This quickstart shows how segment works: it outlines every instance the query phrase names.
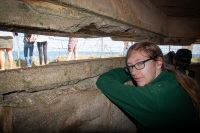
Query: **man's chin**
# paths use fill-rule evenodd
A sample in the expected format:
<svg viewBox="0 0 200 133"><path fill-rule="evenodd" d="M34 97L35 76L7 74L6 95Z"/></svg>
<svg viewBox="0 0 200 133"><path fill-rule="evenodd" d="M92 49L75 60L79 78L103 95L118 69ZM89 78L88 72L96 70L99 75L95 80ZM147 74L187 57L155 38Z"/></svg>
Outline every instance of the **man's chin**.
<svg viewBox="0 0 200 133"><path fill-rule="evenodd" d="M141 82L137 82L136 81L137 85L142 87L146 85L146 84Z"/></svg>

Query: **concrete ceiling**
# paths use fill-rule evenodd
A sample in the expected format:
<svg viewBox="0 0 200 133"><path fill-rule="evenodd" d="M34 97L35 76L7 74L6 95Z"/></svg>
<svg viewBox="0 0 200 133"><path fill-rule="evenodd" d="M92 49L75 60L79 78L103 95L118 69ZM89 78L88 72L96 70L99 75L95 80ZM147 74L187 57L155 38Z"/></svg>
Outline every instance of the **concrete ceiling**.
<svg viewBox="0 0 200 133"><path fill-rule="evenodd" d="M200 0L149 0L154 6L163 12L166 16L171 17L181 18L200 19ZM200 44L200 36L195 42L196 44Z"/></svg>
<svg viewBox="0 0 200 133"><path fill-rule="evenodd" d="M166 15L170 17L175 17L192 18L200 18L200 0L148 0L153 4Z"/></svg>
<svg viewBox="0 0 200 133"><path fill-rule="evenodd" d="M5 1L0 1L0 30L27 32L38 34L61 36L74 36L86 38L89 37L110 37L114 40L144 41L151 41L165 45L189 45L195 43L200 43L200 0L96 0L98 1L90 0L24 0L20 0L16 1L12 0L7 0Z"/></svg>

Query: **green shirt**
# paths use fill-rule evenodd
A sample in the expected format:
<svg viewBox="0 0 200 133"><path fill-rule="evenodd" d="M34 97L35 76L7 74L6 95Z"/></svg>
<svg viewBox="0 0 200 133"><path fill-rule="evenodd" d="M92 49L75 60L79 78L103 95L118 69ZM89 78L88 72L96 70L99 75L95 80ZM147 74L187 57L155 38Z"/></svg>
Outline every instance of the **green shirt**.
<svg viewBox="0 0 200 133"><path fill-rule="evenodd" d="M125 85L124 83L129 80L131 80L131 76L125 72L124 68L117 68L105 73L101 75L97 81L96 85L104 94L106 96L115 104L127 113L132 118L136 120L138 125L138 132L161 132L159 133L168 132L179 132L192 131L199 126L199 120L194 106L189 96L178 82L175 76L167 71L163 70L160 75L155 78L152 82L142 87L138 86Z"/></svg>

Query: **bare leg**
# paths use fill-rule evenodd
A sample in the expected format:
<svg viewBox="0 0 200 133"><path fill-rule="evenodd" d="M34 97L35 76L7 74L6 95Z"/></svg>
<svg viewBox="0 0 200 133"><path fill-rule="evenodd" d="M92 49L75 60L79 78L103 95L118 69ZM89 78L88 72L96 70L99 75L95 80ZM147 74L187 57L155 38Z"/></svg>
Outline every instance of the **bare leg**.
<svg viewBox="0 0 200 133"><path fill-rule="evenodd" d="M74 52L74 59L77 60L78 60L78 54L77 50L72 51Z"/></svg>
<svg viewBox="0 0 200 133"><path fill-rule="evenodd" d="M7 48L6 51L8 55L9 67L9 69L12 69L13 67L13 60L12 49L11 48Z"/></svg>
<svg viewBox="0 0 200 133"><path fill-rule="evenodd" d="M71 60L72 52L69 52L68 50L67 61Z"/></svg>
<svg viewBox="0 0 200 133"><path fill-rule="evenodd" d="M43 54L42 47L42 43L41 42L37 42L37 44L39 55L39 61L41 66L43 63L43 57L42 52Z"/></svg>
<svg viewBox="0 0 200 133"><path fill-rule="evenodd" d="M4 64L5 60L4 53L4 48L0 48L0 70L5 70Z"/></svg>

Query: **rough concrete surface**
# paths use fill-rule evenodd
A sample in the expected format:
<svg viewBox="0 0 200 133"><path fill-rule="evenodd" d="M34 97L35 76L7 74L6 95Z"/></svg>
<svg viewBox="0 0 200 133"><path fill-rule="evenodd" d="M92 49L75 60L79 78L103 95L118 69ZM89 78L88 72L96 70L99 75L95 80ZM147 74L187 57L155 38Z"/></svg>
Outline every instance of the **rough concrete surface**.
<svg viewBox="0 0 200 133"><path fill-rule="evenodd" d="M50 133L94 132L102 133L103 132L131 132L131 133L136 131L135 125L114 105L97 89L96 84L97 79L100 74L112 68L125 66L123 57L118 58L89 60L64 62L49 64L45 66L11 70L0 72L1 85L0 83L2 98L0 104L0 119L1 127L0 131L4 132L23 133Z"/></svg>

